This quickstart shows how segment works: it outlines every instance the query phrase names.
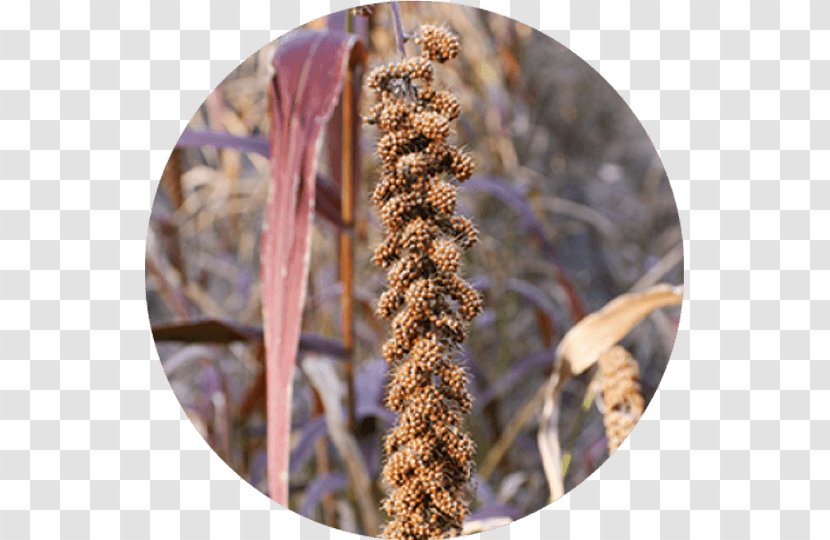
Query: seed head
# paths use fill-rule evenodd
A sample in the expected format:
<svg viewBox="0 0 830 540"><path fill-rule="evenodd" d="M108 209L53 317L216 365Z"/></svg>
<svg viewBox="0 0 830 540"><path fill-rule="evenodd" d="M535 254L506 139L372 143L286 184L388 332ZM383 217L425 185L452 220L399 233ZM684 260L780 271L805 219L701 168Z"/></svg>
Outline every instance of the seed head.
<svg viewBox="0 0 830 540"><path fill-rule="evenodd" d="M451 216L455 213L457 196L456 189L453 185L442 181L435 181L432 184L427 195L427 199L430 205L437 214Z"/></svg>
<svg viewBox="0 0 830 540"><path fill-rule="evenodd" d="M435 93L435 94L431 101L431 105L434 110L451 121L457 119L460 113L460 106L458 100L455 95L447 91L443 90Z"/></svg>
<svg viewBox="0 0 830 540"><path fill-rule="evenodd" d="M457 37L446 29L431 25L422 25L415 39L415 43L421 45L423 58L427 58L442 63L457 56L460 49L460 43Z"/></svg>
<svg viewBox="0 0 830 540"><path fill-rule="evenodd" d="M449 152L450 160L450 169L457 180L462 182L468 179L472 176L474 165L472 158L462 151L456 148L451 148Z"/></svg>
<svg viewBox="0 0 830 540"><path fill-rule="evenodd" d="M391 491L382 506L392 518L382 533L389 539L423 540L458 534L468 512L474 443L461 427L463 416L473 407L466 374L454 354L466 335L466 325L481 309L481 297L459 274L461 252L476 242L476 229L468 219L457 215L457 194L451 176L461 182L472 174L472 159L449 142L452 121L457 118L461 109L453 93L433 88L433 61L443 62L458 55L458 38L442 28L426 25L414 37L423 55L375 68L367 79L378 101L367 113L365 123L378 127L377 153L382 163L382 174L371 195L385 229L385 238L375 250L372 261L388 270L385 290L376 305L377 316L390 321L390 335L381 350L389 365L391 378L385 400L386 406L397 414L397 421L384 440L386 459L382 474Z"/></svg>
<svg viewBox="0 0 830 540"><path fill-rule="evenodd" d="M476 228L468 218L461 216L453 216L450 220L448 227L450 234L454 236L455 240L462 249L468 249L477 242L478 236L478 232Z"/></svg>
<svg viewBox="0 0 830 540"><path fill-rule="evenodd" d="M449 119L436 112L425 111L415 114L412 118L412 127L423 135L425 138L435 140L445 140L449 134Z"/></svg>
<svg viewBox="0 0 830 540"><path fill-rule="evenodd" d="M446 274L453 274L458 271L460 257L458 248L453 241L442 238L434 241L431 245L428 253L430 258L433 262L438 272Z"/></svg>
<svg viewBox="0 0 830 540"><path fill-rule="evenodd" d="M608 443L609 452L614 452L629 434L643 413L644 403L639 384L639 368L635 359L623 348L619 346L614 346L603 354L598 360L601 373L601 381L604 409L604 421Z"/></svg>

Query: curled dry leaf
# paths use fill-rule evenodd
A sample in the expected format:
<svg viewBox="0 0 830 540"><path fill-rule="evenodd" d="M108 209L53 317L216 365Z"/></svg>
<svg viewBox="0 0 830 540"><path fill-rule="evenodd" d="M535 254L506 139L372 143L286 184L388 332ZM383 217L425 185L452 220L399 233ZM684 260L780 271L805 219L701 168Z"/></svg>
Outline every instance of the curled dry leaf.
<svg viewBox="0 0 830 540"><path fill-rule="evenodd" d="M671 305L679 305L682 301L682 287L659 284L639 293L629 293L621 295L605 305L602 309L587 316L568 331L557 348L557 359L561 368L574 375L581 373L594 364L602 353L617 343L654 310Z"/></svg>

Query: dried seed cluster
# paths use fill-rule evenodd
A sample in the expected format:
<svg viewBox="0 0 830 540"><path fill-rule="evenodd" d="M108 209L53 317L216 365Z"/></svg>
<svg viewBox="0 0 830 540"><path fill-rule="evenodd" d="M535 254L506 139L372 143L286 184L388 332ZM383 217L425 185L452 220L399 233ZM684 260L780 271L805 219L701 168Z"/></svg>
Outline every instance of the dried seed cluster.
<svg viewBox="0 0 830 540"><path fill-rule="evenodd" d="M608 350L600 357L599 362L601 373L601 384L604 408L604 423L607 435L609 452L614 452L629 434L639 420L644 410L644 403L639 382L639 368L635 359L623 348L618 345Z"/></svg>
<svg viewBox="0 0 830 540"><path fill-rule="evenodd" d="M415 43L421 46L423 57L442 63L457 56L460 48L460 43L458 39L455 35L443 28L432 25L422 25L418 34L415 39Z"/></svg>
<svg viewBox="0 0 830 540"><path fill-rule="evenodd" d="M459 104L453 93L433 89L433 61L443 62L458 55L458 39L447 31L434 26L422 26L413 41L422 48L422 55L376 68L368 77L368 84L379 100L364 120L380 129L377 152L383 164L382 174L372 196L385 228L385 239L374 252L374 263L388 270L387 287L377 303L378 316L391 320L391 336L383 346L383 355L390 364L391 380L385 404L399 416L385 441L386 461L382 475L392 490L384 503L384 509L392 518L384 530L385 538L418 540L458 535L468 510L469 485L472 474L474 443L460 425L472 406L465 372L454 357L459 344L465 337L467 323L481 311L481 297L459 274L461 252L476 242L476 230L469 219L456 215L456 184L472 176L473 159L448 141L451 123L459 114Z"/></svg>

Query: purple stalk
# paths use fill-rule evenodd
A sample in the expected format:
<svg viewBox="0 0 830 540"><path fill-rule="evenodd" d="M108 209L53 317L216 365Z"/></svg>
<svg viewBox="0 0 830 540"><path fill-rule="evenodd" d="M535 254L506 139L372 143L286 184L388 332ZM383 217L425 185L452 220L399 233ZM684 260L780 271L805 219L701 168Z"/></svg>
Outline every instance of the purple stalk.
<svg viewBox="0 0 830 540"><path fill-rule="evenodd" d="M391 6L394 23L396 43L399 53L403 59L406 55L404 45L405 41L405 37L402 24L402 20L398 1L392 1Z"/></svg>

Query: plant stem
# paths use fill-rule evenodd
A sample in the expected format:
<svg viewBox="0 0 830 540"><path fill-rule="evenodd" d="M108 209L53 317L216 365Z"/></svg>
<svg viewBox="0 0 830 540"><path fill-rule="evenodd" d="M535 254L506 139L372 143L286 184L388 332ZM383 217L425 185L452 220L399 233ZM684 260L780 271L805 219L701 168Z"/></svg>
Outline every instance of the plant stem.
<svg viewBox="0 0 830 540"><path fill-rule="evenodd" d="M356 423L354 385L354 317L353 309L354 297L353 255L354 201L353 124L353 77L350 65L345 74L341 99L342 120L341 125L341 216L343 227L339 235L340 275L343 290L341 302L341 329L343 344L347 354L344 365L347 393L348 428L354 434ZM353 30L353 15L350 10L346 16L347 31Z"/></svg>
<svg viewBox="0 0 830 540"><path fill-rule="evenodd" d="M346 13L346 33L354 33L354 15L353 10L349 9Z"/></svg>
<svg viewBox="0 0 830 540"><path fill-rule="evenodd" d="M394 23L395 35L397 48L402 58L406 56L404 45L406 39L404 34L399 3L396 1L392 1L391 6Z"/></svg>
<svg viewBox="0 0 830 540"><path fill-rule="evenodd" d="M315 442L315 457L317 465L317 472L320 477L329 473L331 469L327 446L328 442L326 436L322 436ZM332 493L328 493L322 497L323 523L332 526L336 526L336 501ZM324 407L323 402L317 389L313 386L311 386L313 398L313 417L320 417L324 415Z"/></svg>

